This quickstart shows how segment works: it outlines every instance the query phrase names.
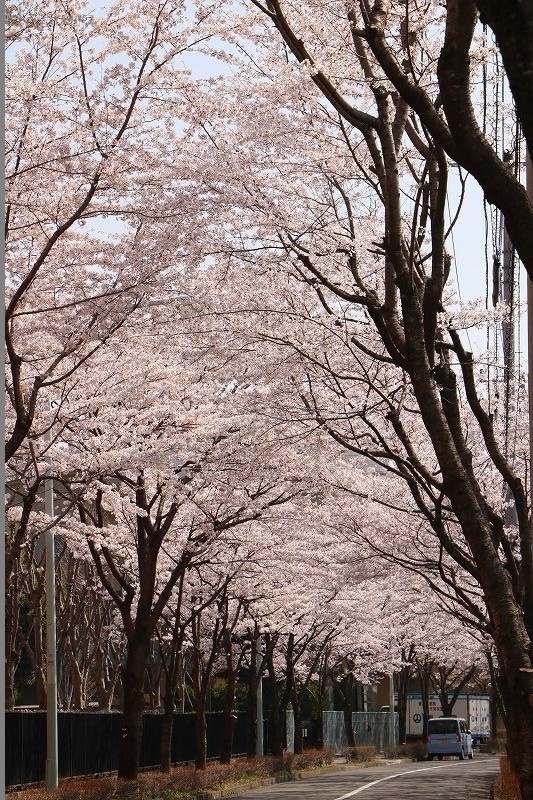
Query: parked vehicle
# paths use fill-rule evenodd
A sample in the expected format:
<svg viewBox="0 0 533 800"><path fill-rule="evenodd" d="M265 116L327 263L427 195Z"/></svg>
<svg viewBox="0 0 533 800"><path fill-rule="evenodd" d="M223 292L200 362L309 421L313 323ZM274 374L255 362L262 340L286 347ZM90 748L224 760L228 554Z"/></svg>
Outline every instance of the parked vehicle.
<svg viewBox="0 0 533 800"><path fill-rule="evenodd" d="M452 717L440 717L428 720L428 730L426 742L428 760L432 760L435 755L440 759L447 755L456 755L461 760L473 758L473 742L472 735L464 719Z"/></svg>

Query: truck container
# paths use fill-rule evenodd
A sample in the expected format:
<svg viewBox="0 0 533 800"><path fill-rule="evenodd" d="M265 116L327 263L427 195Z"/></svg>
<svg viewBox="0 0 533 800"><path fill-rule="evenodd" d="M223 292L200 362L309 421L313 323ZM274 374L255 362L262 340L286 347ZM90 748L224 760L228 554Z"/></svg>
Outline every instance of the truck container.
<svg viewBox="0 0 533 800"><path fill-rule="evenodd" d="M466 719L475 744L481 743L489 739L491 731L490 716L490 701L488 695L470 694L460 694L453 707L451 716ZM406 734L408 739L418 739L423 737L423 723L422 700L420 694L409 694L407 700ZM432 693L429 697L429 718L444 716L438 695Z"/></svg>

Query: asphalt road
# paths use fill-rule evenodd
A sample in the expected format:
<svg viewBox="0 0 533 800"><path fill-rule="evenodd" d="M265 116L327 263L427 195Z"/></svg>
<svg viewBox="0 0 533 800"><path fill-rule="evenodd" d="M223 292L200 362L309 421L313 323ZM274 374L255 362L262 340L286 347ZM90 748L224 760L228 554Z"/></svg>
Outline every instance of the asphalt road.
<svg viewBox="0 0 533 800"><path fill-rule="evenodd" d="M368 768L345 767L342 771L316 776L303 780L249 791L239 796L243 800L352 800L449 800L489 800L489 789L498 772L499 760L496 756L476 756L473 761L446 760L442 762L400 763Z"/></svg>

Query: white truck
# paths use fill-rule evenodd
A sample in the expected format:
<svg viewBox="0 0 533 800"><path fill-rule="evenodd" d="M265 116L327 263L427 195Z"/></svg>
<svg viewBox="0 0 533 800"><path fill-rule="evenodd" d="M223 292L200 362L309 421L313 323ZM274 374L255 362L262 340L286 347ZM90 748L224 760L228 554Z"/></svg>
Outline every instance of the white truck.
<svg viewBox="0 0 533 800"><path fill-rule="evenodd" d="M466 720L473 737L474 743L480 743L489 739L491 733L490 704L489 695L467 694L460 694L453 707L451 716L462 718ZM409 739L421 738L423 734L423 721L422 700L420 694L409 694L407 700L406 734ZM438 695L432 694L429 698L429 717L439 717L443 715L441 704Z"/></svg>

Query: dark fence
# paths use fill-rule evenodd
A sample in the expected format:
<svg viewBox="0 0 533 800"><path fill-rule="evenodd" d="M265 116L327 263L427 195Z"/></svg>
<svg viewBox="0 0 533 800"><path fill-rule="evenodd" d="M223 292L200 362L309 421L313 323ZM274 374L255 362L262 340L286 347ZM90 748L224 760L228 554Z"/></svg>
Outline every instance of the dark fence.
<svg viewBox="0 0 533 800"><path fill-rule="evenodd" d="M59 777L67 777L98 774L117 770L122 719L120 713L79 712L58 712L58 745ZM46 712L20 712L5 712L6 746L6 787L15 786L43 781L45 777L46 743ZM173 721L171 759L174 764L193 761L195 757L194 732L195 714L175 714ZM160 746L162 715L153 713L144 715L141 760L141 768L157 767L160 762ZM207 758L217 758L225 732L223 714L207 712ZM244 755L247 749L247 715L238 712L233 740L232 753L236 755Z"/></svg>

